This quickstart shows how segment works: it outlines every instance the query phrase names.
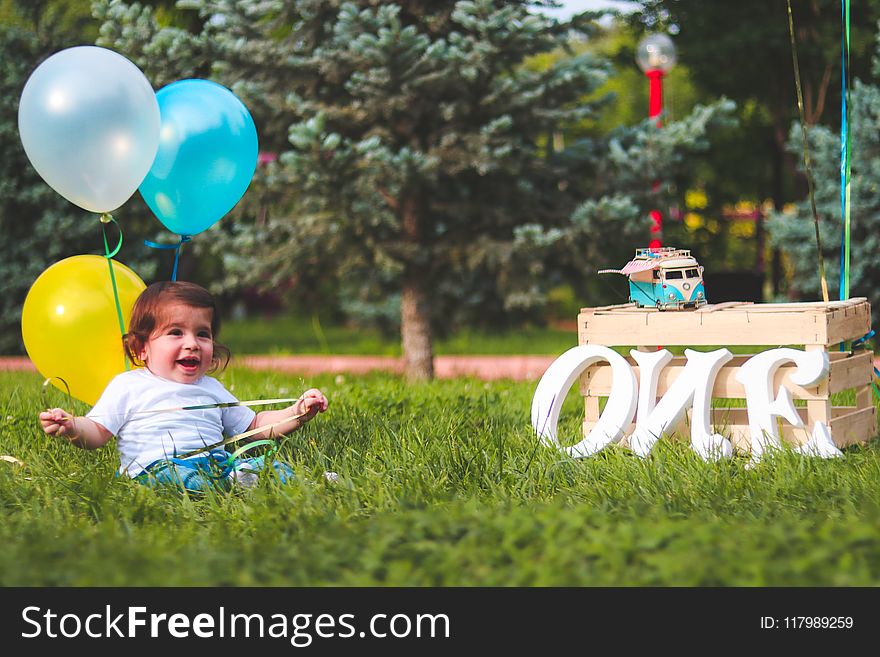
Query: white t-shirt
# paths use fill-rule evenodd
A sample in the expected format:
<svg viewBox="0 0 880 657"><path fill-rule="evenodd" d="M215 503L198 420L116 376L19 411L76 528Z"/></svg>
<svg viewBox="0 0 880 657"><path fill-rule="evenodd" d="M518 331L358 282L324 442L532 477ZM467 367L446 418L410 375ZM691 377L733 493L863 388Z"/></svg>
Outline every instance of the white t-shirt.
<svg viewBox="0 0 880 657"><path fill-rule="evenodd" d="M241 406L177 412L135 414L141 411L238 401L221 383L212 377L206 376L191 384L174 382L155 375L145 368L127 371L118 375L110 382L95 405L86 416L104 427L117 437L117 446L120 456L119 472L134 477L155 461L180 455L223 440L224 435L229 436L246 431L256 414L250 408Z"/></svg>

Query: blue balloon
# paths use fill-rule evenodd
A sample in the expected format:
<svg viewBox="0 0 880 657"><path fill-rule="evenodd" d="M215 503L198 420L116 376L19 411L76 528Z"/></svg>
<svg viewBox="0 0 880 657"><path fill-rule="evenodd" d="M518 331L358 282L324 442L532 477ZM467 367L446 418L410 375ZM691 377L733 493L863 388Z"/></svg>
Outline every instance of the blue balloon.
<svg viewBox="0 0 880 657"><path fill-rule="evenodd" d="M251 116L244 104L227 88L208 80L188 79L169 84L156 92L161 122L158 151L152 166L139 188L140 193L157 218L172 232L182 235L194 235L210 227L234 207L247 189L256 168L258 153L257 133Z"/></svg>

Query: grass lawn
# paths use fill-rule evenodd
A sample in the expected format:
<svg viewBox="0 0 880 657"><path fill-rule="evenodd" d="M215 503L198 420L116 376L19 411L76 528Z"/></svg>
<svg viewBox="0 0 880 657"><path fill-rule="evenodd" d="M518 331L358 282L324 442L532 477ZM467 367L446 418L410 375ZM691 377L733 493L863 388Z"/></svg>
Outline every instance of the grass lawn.
<svg viewBox="0 0 880 657"><path fill-rule="evenodd" d="M339 325L325 325L309 316L279 315L265 318L253 317L241 320L225 320L221 327L220 342L228 346L234 355L300 355L313 354L401 356L400 337L388 336L375 329L357 329ZM496 355L529 354L557 356L577 344L577 328L523 327L491 333L474 330L461 330L445 338L439 338L434 341L434 355ZM736 346L724 346L733 353L755 353L763 349L758 346ZM682 354L685 348L681 346L665 347L675 354ZM630 347L614 347L619 353L628 354ZM704 346L699 349L705 351L718 347ZM772 348L780 345L767 345Z"/></svg>
<svg viewBox="0 0 880 657"><path fill-rule="evenodd" d="M574 461L536 443L527 420L534 384L457 379L414 385L387 375L309 379L230 368L221 378L242 399L295 395L306 386L321 386L331 400L330 410L283 444L280 454L295 466L299 481L284 487L269 478L255 489L196 498L154 490L114 476L118 458L111 447L87 453L41 433L35 416L43 403L39 375L1 372L0 453L21 459L24 467L0 460L0 501L2 505L0 585L98 586L184 585L623 586L847 586L880 585L880 448L877 441L847 450L843 460L807 459L786 451L749 470L742 456L715 465L702 462L682 440L662 439L650 459L639 459L623 448L611 448L593 458ZM577 437L582 409L573 392L565 406L559 435ZM323 470L337 470L341 480L334 485L322 481ZM50 391L48 404L63 404L62 394Z"/></svg>

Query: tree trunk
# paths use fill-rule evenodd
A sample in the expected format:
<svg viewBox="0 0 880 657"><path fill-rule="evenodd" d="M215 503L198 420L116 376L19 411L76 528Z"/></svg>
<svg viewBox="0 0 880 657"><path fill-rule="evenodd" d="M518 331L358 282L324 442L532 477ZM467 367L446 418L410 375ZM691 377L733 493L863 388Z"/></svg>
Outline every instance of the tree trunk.
<svg viewBox="0 0 880 657"><path fill-rule="evenodd" d="M434 378L433 358L433 343L428 300L428 293L424 265L410 262L406 267L402 284L401 305L401 337L406 379L413 381L430 380ZM405 241L417 252L422 250L419 208L415 195L406 196L400 206L401 223Z"/></svg>
<svg viewBox="0 0 880 657"><path fill-rule="evenodd" d="M403 284L401 300L401 336L406 378L411 381L432 379L434 375L433 360L432 334L429 316L427 295L423 283L416 277L409 277Z"/></svg>

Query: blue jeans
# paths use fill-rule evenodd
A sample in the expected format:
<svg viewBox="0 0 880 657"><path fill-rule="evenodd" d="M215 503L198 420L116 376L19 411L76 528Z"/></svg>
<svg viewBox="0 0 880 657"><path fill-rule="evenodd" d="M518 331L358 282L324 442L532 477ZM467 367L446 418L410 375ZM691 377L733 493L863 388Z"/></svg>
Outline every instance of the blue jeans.
<svg viewBox="0 0 880 657"><path fill-rule="evenodd" d="M203 492L209 489L228 490L238 481L242 480L241 473L246 473L248 477L266 470L265 454L255 457L230 460L233 454L221 449L216 449L199 456L183 459L171 458L153 462L142 472L136 476L134 480L153 487L171 485L192 492ZM294 480L294 470L287 464L280 461L273 461L271 465L282 484Z"/></svg>

